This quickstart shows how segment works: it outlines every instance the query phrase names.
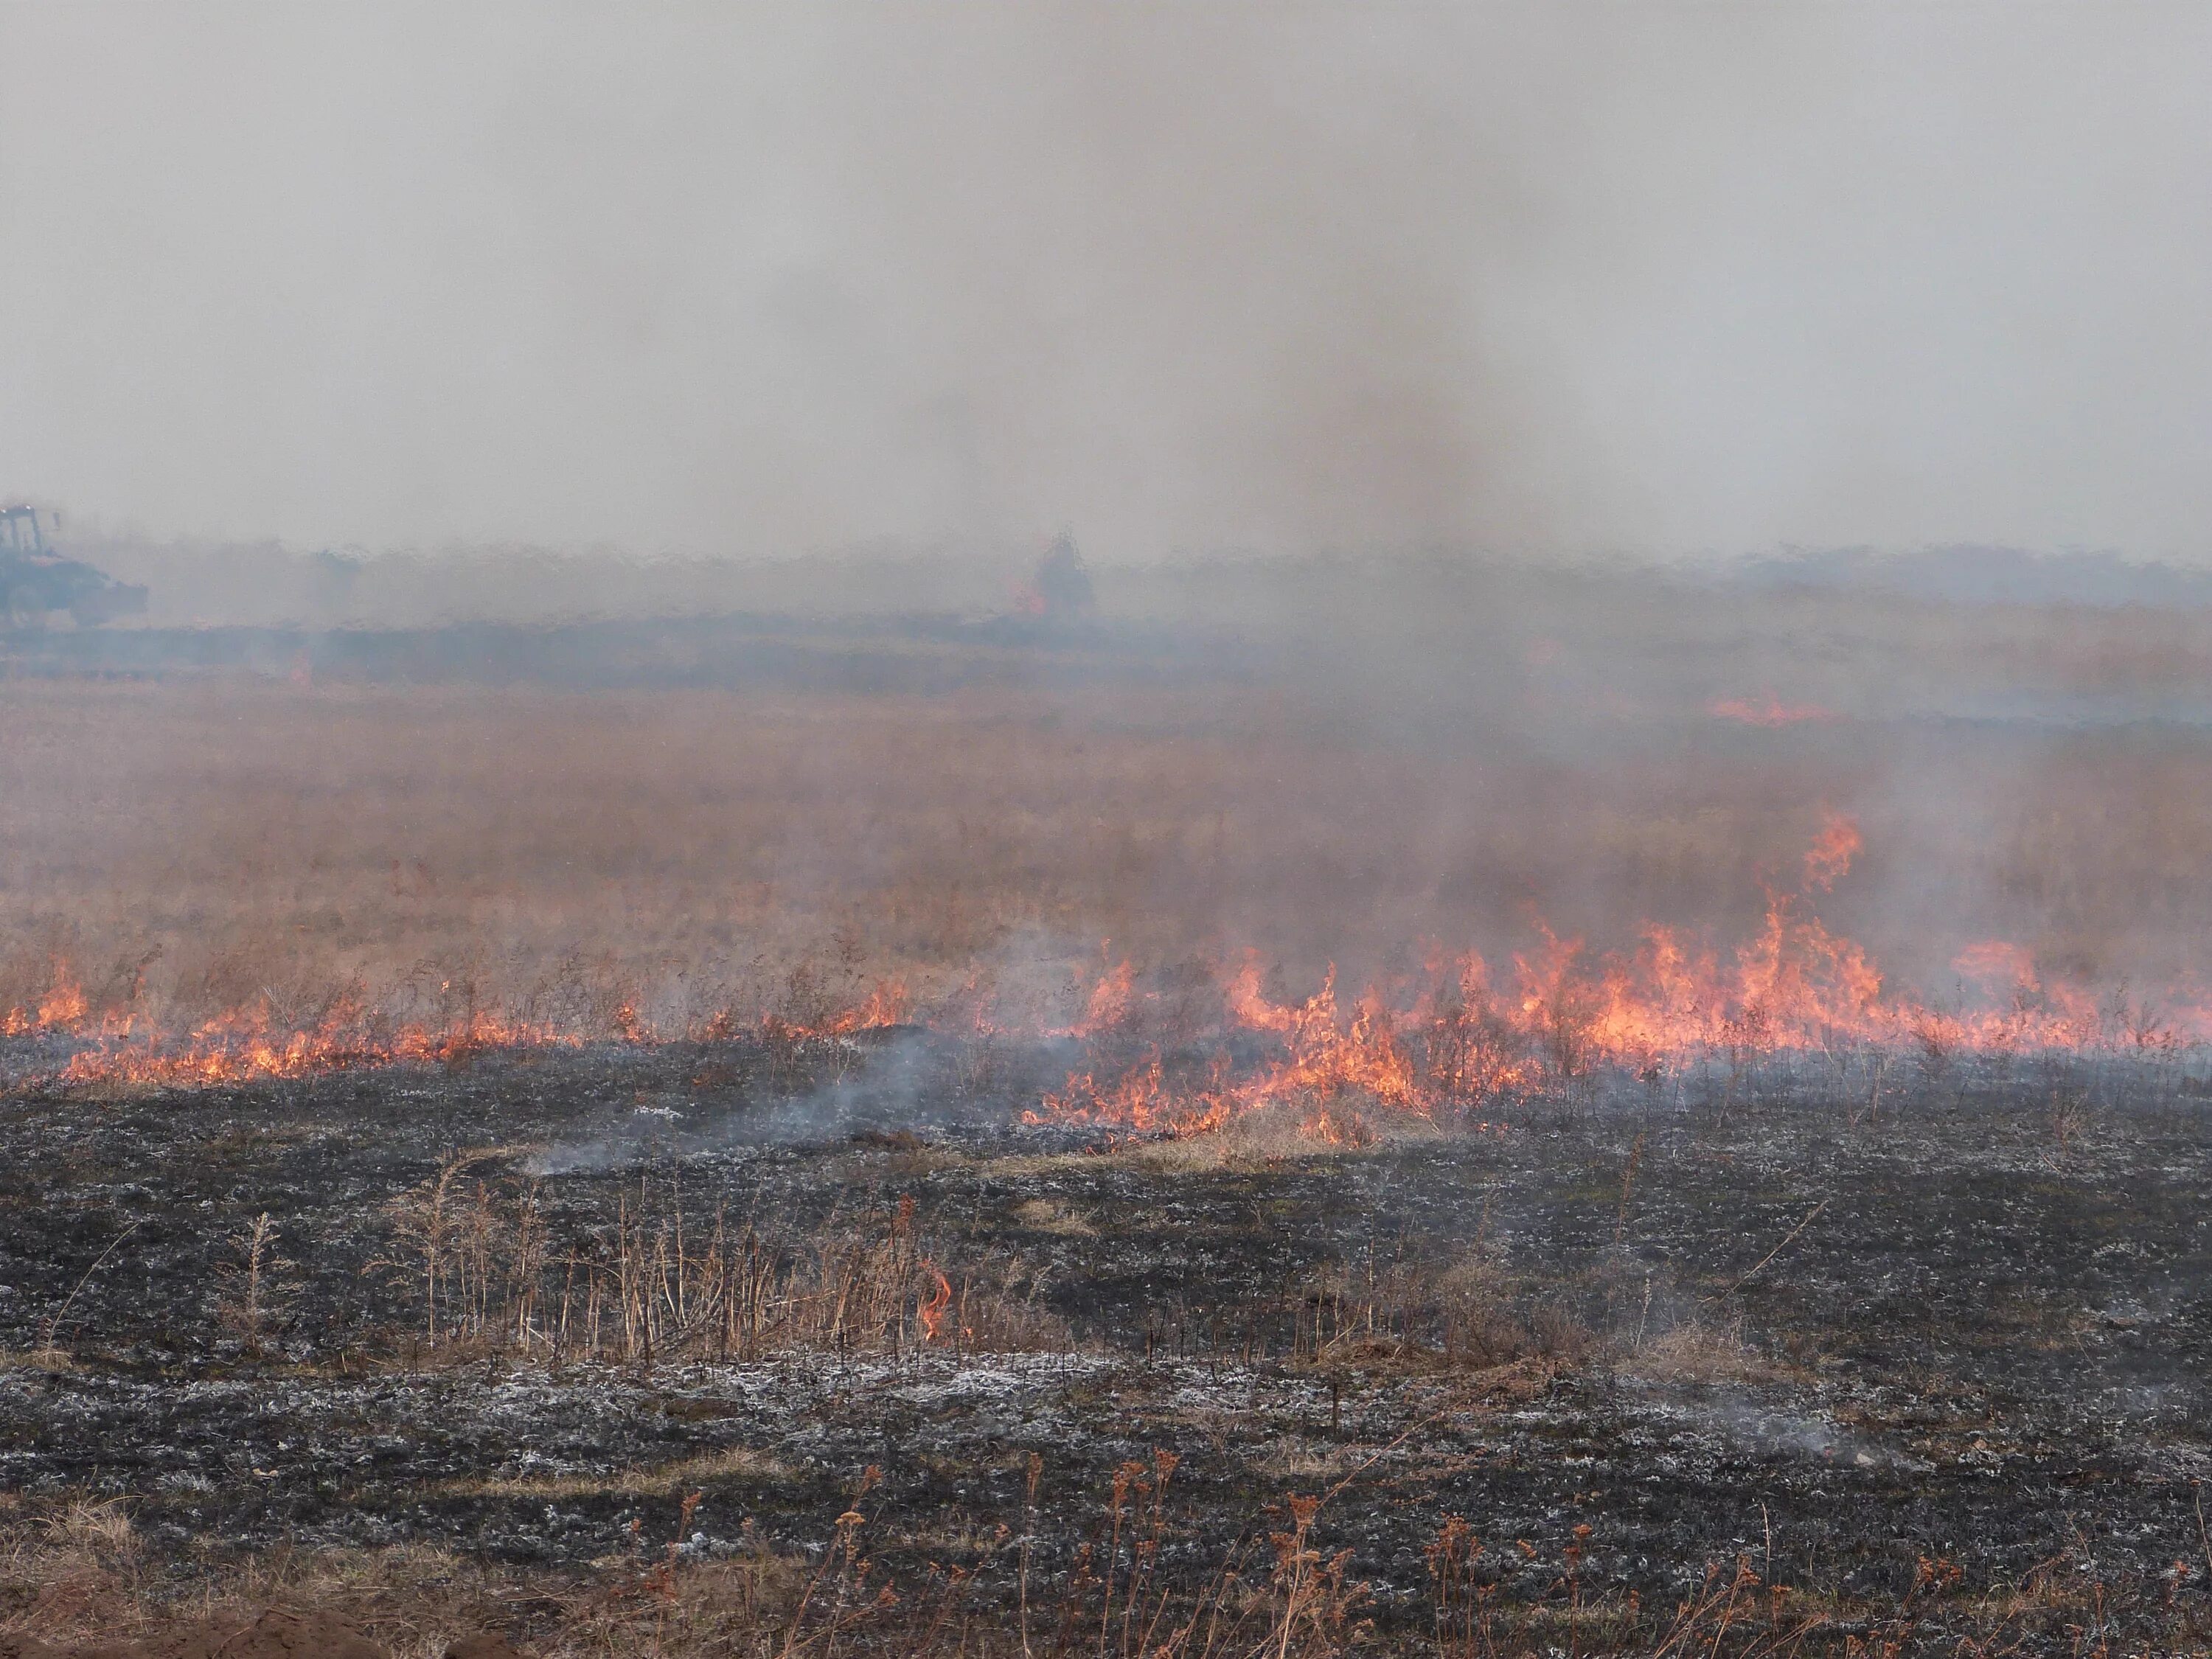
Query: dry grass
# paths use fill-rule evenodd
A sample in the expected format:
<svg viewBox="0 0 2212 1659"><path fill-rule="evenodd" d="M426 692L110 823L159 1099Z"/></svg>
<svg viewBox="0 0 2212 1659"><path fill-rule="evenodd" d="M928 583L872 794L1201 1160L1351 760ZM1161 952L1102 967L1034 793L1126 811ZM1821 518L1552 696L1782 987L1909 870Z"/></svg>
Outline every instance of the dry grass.
<svg viewBox="0 0 2212 1659"><path fill-rule="evenodd" d="M1091 1222L1058 1200L1042 1198L1025 1200L1014 1210L1013 1219L1024 1229L1063 1237L1096 1237L1099 1231Z"/></svg>
<svg viewBox="0 0 2212 1659"><path fill-rule="evenodd" d="M1647 918L1741 938L1762 911L1762 883L1796 859L1830 805L1860 812L1870 850L1834 906L1885 961L1943 980L1959 944L1994 934L2025 940L2053 970L2093 976L2185 960L2212 915L2198 872L2212 863L2212 745L2188 735L2043 738L2027 750L1918 753L1870 735L1663 744L1638 754L1545 744L1506 725L1433 741L1389 741L1272 695L1212 687L915 696L296 687L220 677L139 684L6 680L0 691L0 1012L34 1018L63 966L89 1012L175 1030L246 1007L299 1030L356 1006L392 1021L450 1022L489 1007L590 1034L698 1030L732 1009L746 1021L899 972L925 994L981 975L1005 1015L1071 1012L1099 945L1163 967L1256 945L1303 994L1333 959L1348 987L1417 969L1428 942L1526 948L1532 912L1604 949L1631 945ZM1885 936L1891 894L1954 894L1937 938ZM1908 813L1889 779L1939 769L1950 817Z"/></svg>
<svg viewBox="0 0 2212 1659"><path fill-rule="evenodd" d="M43 1372L65 1371L74 1368L75 1360L64 1348L51 1346L45 1346L26 1350L0 1350L0 1370L18 1370Z"/></svg>
<svg viewBox="0 0 2212 1659"><path fill-rule="evenodd" d="M930 1540L929 1559L896 1577L881 1559L865 1479L820 1551L787 1554L751 1538L714 1559L649 1539L582 1574L504 1569L430 1547L295 1552L155 1569L119 1504L70 1500L33 1514L20 1502L0 1510L0 1651L33 1637L58 1650L174 1651L189 1632L240 1631L270 1606L342 1620L400 1659L433 1659L459 1638L494 1630L548 1659L663 1659L845 1654L892 1659L1121 1659L1164 1654L1175 1659L1334 1659L1354 1652L1418 1652L1444 1659L1510 1659L1563 1652L1646 1659L1765 1659L1913 1651L1917 1630L1937 1613L1947 1652L1984 1655L2033 1650L2116 1627L2161 1633L2162 1650L2194 1650L2194 1610L2153 1586L2108 1586L2086 1559L2057 1559L2020 1583L1972 1587L1952 1562L1926 1558L1905 1595L1890 1604L1828 1601L1763 1580L1747 1560L1716 1565L1677 1601L1652 1607L1583 1579L1588 1527L1578 1528L1509 1595L1530 1547L1506 1540L1493 1548L1455 1516L1440 1516L1427 1548L1426 1620L1378 1629L1364 1587L1329 1537L1329 1495L1358 1476L1340 1449L1287 1446L1273 1455L1279 1474L1309 1481L1317 1495L1287 1498L1259 1538L1189 1553L1168 1454L1122 1464L1107 1491L1048 1521L1038 1505L1040 1464L1033 1459L1022 1514ZM1047 1577L1031 1558L1032 1539L1055 1521L1085 1538L1069 1570ZM678 1535L691 1524L696 1499L678 1506Z"/></svg>
<svg viewBox="0 0 2212 1659"><path fill-rule="evenodd" d="M1617 1368L1626 1373L1662 1382L1706 1384L1749 1382L1771 1379L1783 1374L1782 1370L1749 1349L1738 1333L1691 1322L1630 1347L1618 1358Z"/></svg>
<svg viewBox="0 0 2212 1659"><path fill-rule="evenodd" d="M624 1468L600 1474L569 1473L529 1476L466 1478L438 1482L426 1489L428 1495L561 1499L611 1495L640 1497L676 1495L708 1480L781 1483L794 1477L791 1467L767 1452L736 1446L650 1468Z"/></svg>
<svg viewBox="0 0 2212 1659"><path fill-rule="evenodd" d="M1495 1255L1480 1243L1445 1260L1387 1255L1370 1247L1363 1258L1343 1261L1311 1279L1297 1297L1291 1359L1324 1372L1492 1371L1528 1358L1570 1363L1590 1351L1593 1337L1556 1297L1562 1286L1531 1281L1509 1273Z"/></svg>
<svg viewBox="0 0 2212 1659"><path fill-rule="evenodd" d="M833 1215L818 1225L790 1228L687 1208L680 1185L642 1183L620 1203L613 1226L562 1240L550 1231L534 1182L486 1171L494 1152L456 1153L431 1178L391 1203L392 1247L380 1266L410 1288L421 1313L404 1346L416 1358L503 1352L544 1360L645 1363L689 1357L739 1361L785 1352L899 1354L932 1347L951 1352L1067 1347L1066 1325L1038 1303L1039 1273L1017 1255L994 1249L974 1254L930 1236L908 1198L883 1214Z"/></svg>

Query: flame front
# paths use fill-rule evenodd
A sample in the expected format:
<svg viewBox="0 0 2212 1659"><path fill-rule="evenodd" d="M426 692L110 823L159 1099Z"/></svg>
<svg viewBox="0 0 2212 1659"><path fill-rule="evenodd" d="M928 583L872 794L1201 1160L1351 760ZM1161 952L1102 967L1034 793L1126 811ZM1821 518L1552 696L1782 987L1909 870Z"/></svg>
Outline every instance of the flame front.
<svg viewBox="0 0 2212 1659"><path fill-rule="evenodd" d="M1343 998L1333 968L1304 1000L1272 996L1261 956L1248 951L1220 972L1210 1018L1180 988L1171 997L1151 989L1127 957L1099 974L1071 1022L1004 1017L978 968L958 989L921 1007L906 978L889 975L832 1012L811 997L805 1023L771 1012L744 1018L729 1009L666 1034L627 995L592 1028L565 1026L477 1006L433 1023L386 1022L356 994L337 994L310 1026L288 1027L264 998L170 1037L132 1035L142 1022L134 1004L97 1009L66 961L52 963L46 987L0 1012L0 1035L77 1044L58 1081L201 1087L378 1066L452 1065L493 1050L578 1046L588 1041L833 1042L920 1020L950 1039L1077 1042L1085 1060L1024 1118L1142 1134L1188 1135L1218 1129L1263 1109L1290 1115L1317 1141L1358 1146L1388 1125L1486 1122L1490 1103L1533 1091L1571 1086L1603 1069L1655 1081L1717 1059L1734 1067L1778 1054L1848 1054L1889 1046L1967 1054L2124 1048L2165 1051L2212 1034L2207 1011L2184 1000L2172 1018L2043 978L2033 951L2000 939L1971 942L1953 958L1960 996L1944 1007L1893 990L1865 949L1823 922L1814 903L1846 877L1863 843L1855 822L1832 812L1803 855L1793 890L1770 890L1760 925L1731 950L1654 924L1631 951L1598 955L1540 923L1503 984L1480 953L1430 951L1425 979Z"/></svg>
<svg viewBox="0 0 2212 1659"><path fill-rule="evenodd" d="M1972 944L1954 963L1960 975L2003 995L1972 1011L1944 1011L1908 996L1886 995L1883 976L1863 946L1834 933L1812 912L1812 900L1844 877L1863 842L1854 821L1832 812L1804 858L1799 891L1770 893L1761 927L1728 956L1652 925L1634 952L1591 959L1581 943L1537 924L1538 944L1514 957L1515 996L1496 996L1488 964L1475 952L1431 960L1427 990L1397 1009L1374 987L1345 1012L1333 969L1303 1004L1278 1004L1266 996L1259 957L1248 953L1220 984L1224 1030L1275 1039L1271 1058L1232 1080L1218 1058L1200 1082L1176 1087L1158 1050L1116 1077L1076 1073L1028 1119L1176 1134L1206 1132L1261 1108L1297 1105L1307 1135L1327 1145L1364 1145L1377 1122L1465 1122L1501 1096L1572 1082L1603 1067L1653 1080L1711 1059L1739 1066L1760 1058L1915 1045L1926 1051L1991 1054L2122 1047L2167 1049L2209 1035L2203 1010L2186 1009L2170 1024L2122 1003L2102 1008L2082 992L2044 985L2027 950L2000 940Z"/></svg>

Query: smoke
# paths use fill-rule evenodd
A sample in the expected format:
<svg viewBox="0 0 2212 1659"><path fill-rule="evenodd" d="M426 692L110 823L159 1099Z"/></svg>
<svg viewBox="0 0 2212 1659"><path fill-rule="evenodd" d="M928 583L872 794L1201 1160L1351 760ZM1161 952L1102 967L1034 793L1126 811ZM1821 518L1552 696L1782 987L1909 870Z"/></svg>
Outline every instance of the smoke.
<svg viewBox="0 0 2212 1659"><path fill-rule="evenodd" d="M1545 553L1970 540L2197 556L2210 489L2198 453L2212 400L2212 216L2200 91L2212 66L2212 19L2199 7L1542 8L692 4L665 8L221 4L178 8L0 6L0 486L153 531L387 548L488 541L720 554L1022 543L1066 524L1109 561L1198 549L1493 545Z"/></svg>
<svg viewBox="0 0 2212 1659"><path fill-rule="evenodd" d="M868 1133L943 1132L961 1121L950 1062L915 1034L902 1033L861 1045L847 1039L828 1039L848 1048L848 1068L805 1092L750 1094L738 1104L690 1091L670 1091L665 1100L647 1099L606 1119L586 1137L551 1144L532 1155L525 1168L532 1177L600 1174L702 1157L743 1158L768 1149L835 1141Z"/></svg>

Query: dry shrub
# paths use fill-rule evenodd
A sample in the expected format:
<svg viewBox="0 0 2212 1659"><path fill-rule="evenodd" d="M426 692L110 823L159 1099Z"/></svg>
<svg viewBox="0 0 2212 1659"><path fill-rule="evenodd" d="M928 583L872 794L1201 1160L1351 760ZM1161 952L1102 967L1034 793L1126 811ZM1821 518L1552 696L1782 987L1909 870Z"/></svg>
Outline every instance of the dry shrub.
<svg viewBox="0 0 2212 1659"><path fill-rule="evenodd" d="M220 1322L237 1338L247 1355L258 1355L273 1323L288 1311L301 1286L285 1275L295 1264L280 1252L276 1226L268 1212L261 1212L242 1230L235 1241L236 1259L217 1269L222 1286L216 1305Z"/></svg>

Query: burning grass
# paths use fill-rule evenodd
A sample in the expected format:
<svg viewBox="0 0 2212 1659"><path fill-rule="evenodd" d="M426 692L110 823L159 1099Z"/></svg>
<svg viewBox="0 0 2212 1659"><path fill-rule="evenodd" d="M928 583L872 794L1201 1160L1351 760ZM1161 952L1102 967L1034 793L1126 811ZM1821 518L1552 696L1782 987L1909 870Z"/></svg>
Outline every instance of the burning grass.
<svg viewBox="0 0 2212 1659"><path fill-rule="evenodd" d="M1922 755L1867 727L1787 726L1740 750L1701 740L1589 763L1534 758L1511 724L1461 742L1364 742L1310 709L1233 688L880 697L297 689L215 678L137 684L9 681L0 694L11 739L0 771L0 1029L20 1076L54 1052L83 1085L202 1085L372 1065L453 1065L498 1047L849 1033L920 1019L1091 1042L1146 1020L1158 1029L1170 1099L1152 1092L1142 1055L1106 1052L1055 1093L1059 1111L1127 1128L1234 1114L1266 1093L1352 1079L1389 1109L1418 1106L1392 1049L1458 1044L1458 1096L1476 1097L1515 1066L1568 1078L1593 1064L1664 1065L1689 1051L1867 1043L1945 1050L2155 1042L2200 1034L2198 868L2212 854L2205 754L2183 737ZM1276 1081L1176 1077L1176 1054L1228 998L1232 1024L1287 1038L1292 1064ZM2006 833L1996 837L1904 813L1869 781L1929 769ZM1443 1031L1443 980L1469 1023ZM1956 895L1936 912L1901 891Z"/></svg>
<svg viewBox="0 0 2212 1659"><path fill-rule="evenodd" d="M2082 757L2110 800L2160 793L2154 847L2111 833L2093 848L2055 754L2007 775L2039 792L2019 836L1971 868L1893 808L1844 812L1872 761L1823 724L1790 726L1744 754L1695 744L1653 764L1540 763L1507 739L1403 746L1353 742L1313 712L1233 689L874 698L283 688L224 679L131 685L8 684L0 693L13 732L0 814L0 1066L14 1079L96 1091L205 1087L372 1068L459 1068L492 1054L635 1044L697 1045L702 1077L761 1054L793 1090L865 1066L866 1038L918 1024L962 1044L984 1093L1009 1046L1064 1042L1073 1063L1024 1105L1036 1119L1115 1136L1191 1135L1249 1120L1253 1140L1292 1115L1303 1139L1356 1148L1384 1135L1496 1127L1516 1100L1585 1093L1607 1075L1667 1079L1698 1068L1828 1062L1880 1097L1874 1056L1917 1069L2073 1053L2164 1054L2204 1036L2209 1022L2172 876L2212 842L2184 807L2193 750ZM1961 890L2002 895L1896 937L1885 897L1908 864L1952 870ZM2147 996L2114 972L2161 939L2172 982Z"/></svg>
<svg viewBox="0 0 2212 1659"><path fill-rule="evenodd" d="M726 1001L673 1032L655 1028L625 999L590 1022L547 1018L535 998L520 1013L482 1008L473 987L441 983L438 1020L397 1021L349 988L326 999L312 1029L285 1033L275 1024L267 995L175 1041L131 1037L131 1013L94 1011L69 963L58 959L34 1017L17 1010L15 1026L74 1048L55 1078L64 1087L199 1086L383 1066L466 1064L481 1054L603 1042L746 1046L770 1056L772 1074L791 1083L844 1076L866 1058L854 1039L921 1024L963 1036L980 1085L1000 1042L1076 1044L1086 1061L1023 1114L1024 1121L1175 1139L1296 1116L1298 1133L1318 1145L1361 1147L1406 1126L1500 1132L1511 1100L1575 1091L1606 1073L1654 1081L1722 1061L1733 1076L1779 1057L1826 1060L1846 1082L1854 1062L1870 1056L1878 1070L1907 1052L1938 1073L1959 1055L2002 1066L2050 1053L2172 1057L2203 1039L2209 1016L2193 1007L2169 1018L2121 994L2100 1003L2075 989L2039 981L2031 954L2002 941L1981 941L1960 952L1957 968L1982 988L1979 1006L1945 1009L1888 989L1864 948L1830 930L1813 908L1845 877L1863 843L1856 823L1832 813L1803 857L1796 890L1770 890L1763 925L1728 957L1653 925L1636 951L1595 957L1540 926L1540 947L1513 956L1513 989L1500 991L1483 956L1431 951L1424 970L1371 986L1347 1008L1340 1000L1334 967L1303 1002L1273 999L1256 951L1210 977L1199 963L1143 973L1126 957L1058 993L1074 1010L1055 1024L1050 1000L981 964L921 1004L902 975L866 978L860 949L848 940L829 967L805 959L749 1011Z"/></svg>
<svg viewBox="0 0 2212 1659"><path fill-rule="evenodd" d="M0 688L15 745L0 757L0 1036L15 1177L0 1401L40 1493L15 1510L0 1620L69 1642L201 1614L240 1624L276 1599L333 1611L410 1655L489 1623L548 1653L1170 1655L1906 1652L2198 1641L2200 1583L2143 1554L2181 1550L2201 1332L2166 1283L2192 1273L2204 1018L2188 978L2203 927L2212 751L2181 732L1983 750L1987 734L1884 732L1769 696L1649 745L1568 744L1524 708L1480 731L1401 740L1237 686L894 697L305 689L210 680ZM1954 820L1899 803L1936 766L1978 809ZM2045 1535L2077 1501L2112 1537L2102 1554Z"/></svg>

